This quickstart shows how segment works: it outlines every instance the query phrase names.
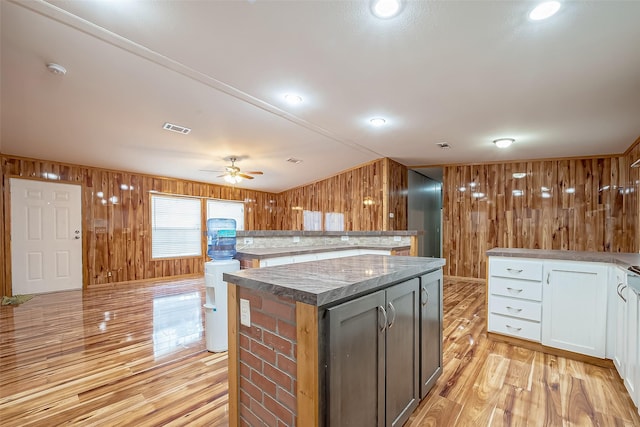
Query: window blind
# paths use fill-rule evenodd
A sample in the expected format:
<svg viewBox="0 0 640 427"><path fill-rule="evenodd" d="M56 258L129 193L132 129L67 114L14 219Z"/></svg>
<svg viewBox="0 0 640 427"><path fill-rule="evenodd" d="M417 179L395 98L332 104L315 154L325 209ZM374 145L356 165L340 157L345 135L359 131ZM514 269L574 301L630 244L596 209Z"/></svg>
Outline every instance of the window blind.
<svg viewBox="0 0 640 427"><path fill-rule="evenodd" d="M191 256L201 256L203 235L201 231L201 203L199 199L161 195L151 195L152 213L152 258L165 258Z"/></svg>

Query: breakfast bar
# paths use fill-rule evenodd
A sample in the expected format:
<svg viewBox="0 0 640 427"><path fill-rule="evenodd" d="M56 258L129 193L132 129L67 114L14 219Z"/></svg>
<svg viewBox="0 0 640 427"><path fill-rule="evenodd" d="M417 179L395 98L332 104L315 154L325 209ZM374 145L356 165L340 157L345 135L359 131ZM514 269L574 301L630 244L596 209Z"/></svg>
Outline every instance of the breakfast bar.
<svg viewBox="0 0 640 427"><path fill-rule="evenodd" d="M290 425L311 426L347 424L354 416L367 425L402 425L439 376L442 369L442 268L444 259L378 255L354 256L224 273L224 280L228 282L229 314L229 395L230 425Z"/></svg>

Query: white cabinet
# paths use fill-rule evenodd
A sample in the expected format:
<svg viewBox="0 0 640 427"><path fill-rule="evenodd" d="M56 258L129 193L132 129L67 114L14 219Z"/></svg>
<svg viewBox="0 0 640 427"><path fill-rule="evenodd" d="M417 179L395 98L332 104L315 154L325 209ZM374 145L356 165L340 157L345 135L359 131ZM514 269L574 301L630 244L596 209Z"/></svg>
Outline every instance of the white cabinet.
<svg viewBox="0 0 640 427"><path fill-rule="evenodd" d="M640 295L628 286L626 289L627 309L626 313L627 317L627 347L624 380L625 386L636 406L640 406L640 306Z"/></svg>
<svg viewBox="0 0 640 427"><path fill-rule="evenodd" d="M544 345L600 358L604 358L606 354L606 338L608 266L604 264L581 262L553 261L545 261L544 266L543 294L542 311L542 341Z"/></svg>
<svg viewBox="0 0 640 427"><path fill-rule="evenodd" d="M514 258L491 258L489 265L489 290L488 303L489 307L488 324L488 331L538 342L541 338L541 317L542 279L543 265L541 261L525 260Z"/></svg>
<svg viewBox="0 0 640 427"><path fill-rule="evenodd" d="M617 370L621 378L625 378L625 371L627 355L627 296L626 272L620 268L614 268L615 272L614 279L611 283L610 297L613 297L614 304L608 306L613 310L612 314L609 318L614 326L614 330L610 332L613 336L613 348L612 359Z"/></svg>

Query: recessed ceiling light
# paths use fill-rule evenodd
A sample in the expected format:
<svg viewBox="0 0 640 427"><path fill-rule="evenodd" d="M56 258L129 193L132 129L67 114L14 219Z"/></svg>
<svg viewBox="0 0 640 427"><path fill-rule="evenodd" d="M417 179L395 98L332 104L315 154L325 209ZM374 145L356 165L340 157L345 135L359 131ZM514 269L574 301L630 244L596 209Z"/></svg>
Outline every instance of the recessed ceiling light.
<svg viewBox="0 0 640 427"><path fill-rule="evenodd" d="M401 4L400 0L374 0L372 3L372 10L375 16L379 18L386 19L391 18L399 13Z"/></svg>
<svg viewBox="0 0 640 427"><path fill-rule="evenodd" d="M301 104L303 100L301 96L294 94L285 94L284 97L285 101L291 105L296 105Z"/></svg>
<svg viewBox="0 0 640 427"><path fill-rule="evenodd" d="M48 70L49 71L53 74L62 76L66 74L67 71L66 68L61 65L54 63L48 63L46 66Z"/></svg>
<svg viewBox="0 0 640 427"><path fill-rule="evenodd" d="M499 148L506 148L510 146L515 140L512 138L502 138L494 140L493 139L493 143Z"/></svg>
<svg viewBox="0 0 640 427"><path fill-rule="evenodd" d="M549 1L538 4L529 14L529 19L536 21L546 19L552 16L559 10L561 6L560 2L556 1Z"/></svg>
<svg viewBox="0 0 640 427"><path fill-rule="evenodd" d="M383 118L376 117L378 118L374 118L370 119L370 124L373 126L378 127L382 126L386 124L386 120Z"/></svg>

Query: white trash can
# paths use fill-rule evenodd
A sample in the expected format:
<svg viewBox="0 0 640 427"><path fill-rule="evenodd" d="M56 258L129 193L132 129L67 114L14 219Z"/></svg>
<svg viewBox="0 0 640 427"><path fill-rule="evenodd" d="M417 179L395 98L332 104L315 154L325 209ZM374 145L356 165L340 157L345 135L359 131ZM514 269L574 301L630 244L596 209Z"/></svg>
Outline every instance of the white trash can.
<svg viewBox="0 0 640 427"><path fill-rule="evenodd" d="M223 273L228 272L234 272L240 270L240 265L238 260L218 260L205 262L205 285L206 289L205 304L205 338L207 350L211 352L222 352L228 350L228 318L227 283L222 280Z"/></svg>

